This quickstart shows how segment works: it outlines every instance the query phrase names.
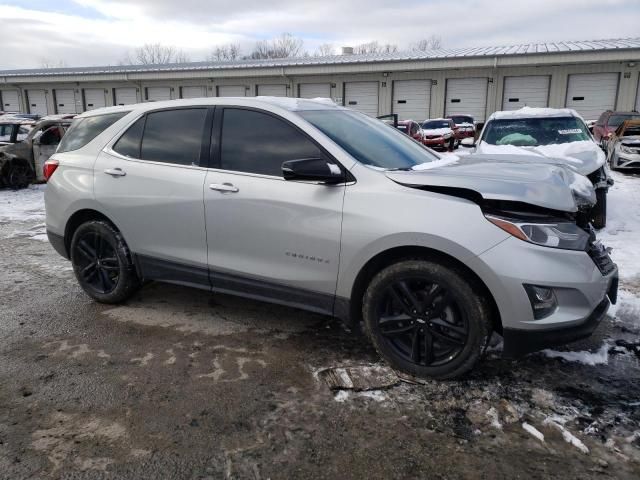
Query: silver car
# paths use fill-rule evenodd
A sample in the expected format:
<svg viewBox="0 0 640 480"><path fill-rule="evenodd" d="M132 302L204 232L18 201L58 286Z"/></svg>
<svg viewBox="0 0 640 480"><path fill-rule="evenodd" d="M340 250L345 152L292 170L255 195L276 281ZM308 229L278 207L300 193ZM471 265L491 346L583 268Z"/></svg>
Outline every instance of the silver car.
<svg viewBox="0 0 640 480"><path fill-rule="evenodd" d="M493 330L504 336L504 355L513 356L588 336L603 317L617 293L617 269L589 226L588 213L595 199L589 180L560 165L523 163L503 155L479 160L440 156L384 123L327 102L297 99L260 97L256 98L209 98L140 104L96 110L79 115L44 170L48 178L46 200L48 238L57 251L71 261L81 287L98 302L123 303L146 280L158 280L287 305L330 315L358 325L361 320L378 353L393 367L411 375L443 379L461 376L477 363Z"/></svg>

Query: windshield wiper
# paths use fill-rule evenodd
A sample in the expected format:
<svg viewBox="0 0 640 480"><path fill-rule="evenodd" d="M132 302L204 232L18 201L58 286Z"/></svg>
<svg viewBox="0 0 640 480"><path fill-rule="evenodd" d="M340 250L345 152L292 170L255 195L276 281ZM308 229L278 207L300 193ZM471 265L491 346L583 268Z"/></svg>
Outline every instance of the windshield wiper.
<svg viewBox="0 0 640 480"><path fill-rule="evenodd" d="M384 171L410 171L414 168L412 167L397 167L395 168L389 168Z"/></svg>

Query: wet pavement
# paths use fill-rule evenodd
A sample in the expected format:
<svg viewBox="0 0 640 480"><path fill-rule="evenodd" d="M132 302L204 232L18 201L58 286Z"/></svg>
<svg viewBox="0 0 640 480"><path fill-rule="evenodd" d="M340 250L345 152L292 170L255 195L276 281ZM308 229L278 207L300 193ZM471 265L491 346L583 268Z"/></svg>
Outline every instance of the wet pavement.
<svg viewBox="0 0 640 480"><path fill-rule="evenodd" d="M622 284L621 303L590 340L564 349L571 353L534 354L517 361L501 360L498 344L471 375L460 381L415 383L395 377L360 334L348 331L335 320L291 309L174 286L149 283L126 306L97 305L80 292L69 265L42 238L42 219L37 216L0 222L0 479L62 478L235 478L240 479L347 478L601 478L634 479L640 478L640 304L637 283Z"/></svg>

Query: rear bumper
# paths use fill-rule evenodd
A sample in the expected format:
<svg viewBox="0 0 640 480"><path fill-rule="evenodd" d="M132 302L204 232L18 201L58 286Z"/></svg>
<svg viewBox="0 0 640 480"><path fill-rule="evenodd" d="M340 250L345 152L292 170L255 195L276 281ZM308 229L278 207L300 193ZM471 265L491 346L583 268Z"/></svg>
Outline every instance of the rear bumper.
<svg viewBox="0 0 640 480"><path fill-rule="evenodd" d="M508 358L516 358L526 354L554 346L563 345L589 337L598 326L606 314L610 303L609 299L606 296L601 302L583 323L573 326L559 329L539 330L534 331L505 328L503 332L504 347L503 352L503 357Z"/></svg>
<svg viewBox="0 0 640 480"><path fill-rule="evenodd" d="M70 259L69 255L66 248L64 237L60 235L54 233L47 229L47 235L50 243L56 251L58 253L66 259Z"/></svg>

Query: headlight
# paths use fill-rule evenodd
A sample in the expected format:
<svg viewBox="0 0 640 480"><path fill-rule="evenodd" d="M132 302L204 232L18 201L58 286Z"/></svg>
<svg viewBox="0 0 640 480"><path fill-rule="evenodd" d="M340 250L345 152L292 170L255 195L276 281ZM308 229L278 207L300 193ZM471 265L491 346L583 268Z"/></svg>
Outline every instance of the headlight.
<svg viewBox="0 0 640 480"><path fill-rule="evenodd" d="M484 215L490 222L517 238L538 245L554 248L574 250L586 250L589 239L589 234L573 222L551 221L547 222L543 221L528 221L508 218L491 215Z"/></svg>
<svg viewBox="0 0 640 480"><path fill-rule="evenodd" d="M624 145L620 145L619 148L620 152L630 154L636 153L633 149L629 147Z"/></svg>

